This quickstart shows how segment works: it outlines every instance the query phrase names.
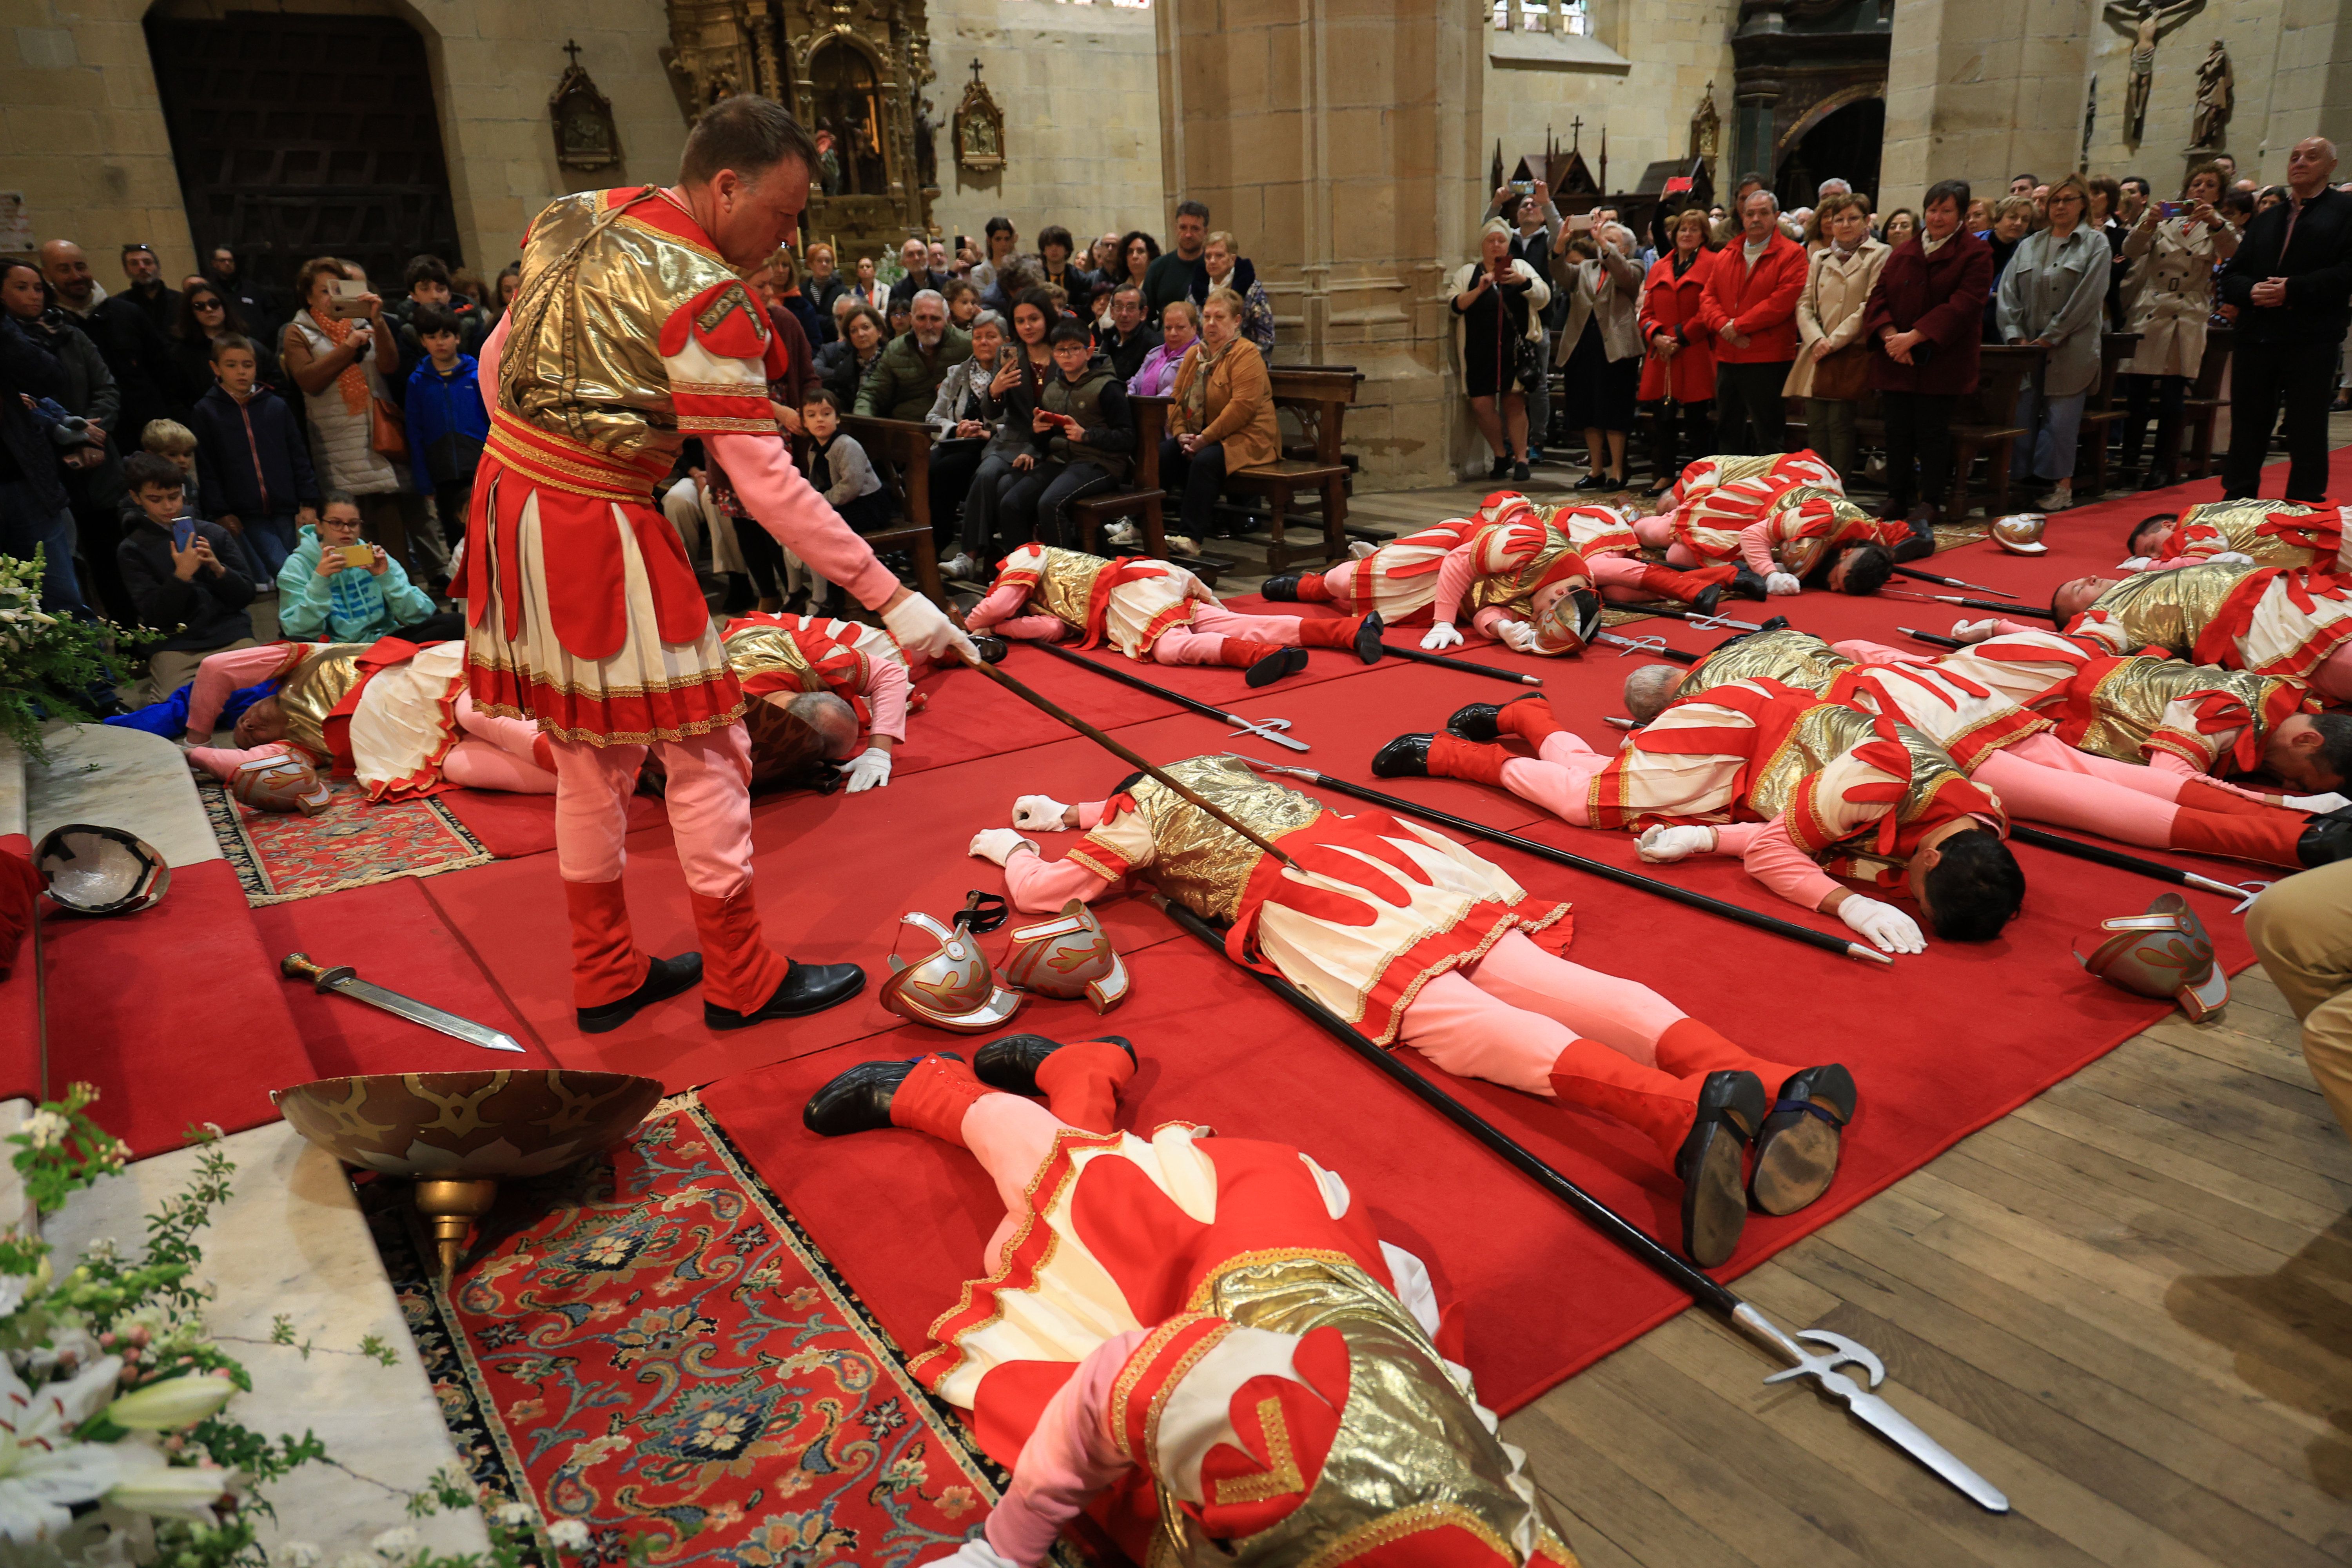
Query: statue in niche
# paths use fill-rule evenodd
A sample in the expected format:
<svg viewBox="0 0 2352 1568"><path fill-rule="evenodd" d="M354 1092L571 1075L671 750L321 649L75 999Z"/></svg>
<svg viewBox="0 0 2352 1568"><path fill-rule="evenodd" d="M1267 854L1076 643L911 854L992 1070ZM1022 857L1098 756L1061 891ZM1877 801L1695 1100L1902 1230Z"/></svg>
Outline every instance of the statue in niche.
<svg viewBox="0 0 2352 1568"><path fill-rule="evenodd" d="M878 195L889 194L889 184L883 153L882 114L877 78L872 65L858 48L836 40L820 47L812 57L810 68L817 130L832 133L841 171L839 194Z"/></svg>
<svg viewBox="0 0 2352 1568"><path fill-rule="evenodd" d="M971 170L990 170L1004 166L1003 117L981 78L982 65L977 58L971 64L972 79L954 115L953 134L958 166Z"/></svg>
<svg viewBox="0 0 2352 1568"><path fill-rule="evenodd" d="M2123 110L2123 131L2126 142L2136 147L2143 138L2145 116L2152 82L2153 61L2158 41L2201 8L2205 0L2177 0L2168 6L2159 0L2109 0L2104 14L2109 22L2133 37L2126 99Z"/></svg>
<svg viewBox="0 0 2352 1568"><path fill-rule="evenodd" d="M918 95L913 106L913 150L919 187L930 190L939 189L937 150L935 142L936 129L932 117L933 105L927 96Z"/></svg>
<svg viewBox="0 0 2352 1568"><path fill-rule="evenodd" d="M1703 92L1701 102L1691 118L1690 157L1706 160L1711 167L1719 152L1720 139L1720 120L1714 102L1714 82L1710 79Z"/></svg>
<svg viewBox="0 0 2352 1568"><path fill-rule="evenodd" d="M2216 38L2199 69L2190 147L2200 150L2215 150L2222 146L2225 129L2233 109L2234 77L2223 40Z"/></svg>

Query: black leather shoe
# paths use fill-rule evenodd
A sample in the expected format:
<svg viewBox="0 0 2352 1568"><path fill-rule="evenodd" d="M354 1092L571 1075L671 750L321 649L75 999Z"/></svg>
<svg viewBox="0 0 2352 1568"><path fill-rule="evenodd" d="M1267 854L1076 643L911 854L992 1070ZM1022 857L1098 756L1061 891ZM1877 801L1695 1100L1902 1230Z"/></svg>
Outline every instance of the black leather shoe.
<svg viewBox="0 0 2352 1568"><path fill-rule="evenodd" d="M683 992L700 981L703 965L699 952L687 952L671 957L652 959L646 979L629 994L610 1004L576 1009L576 1026L584 1034L608 1033L629 1021L642 1009Z"/></svg>
<svg viewBox="0 0 2352 1568"><path fill-rule="evenodd" d="M1701 1089L1696 1121L1678 1152L1674 1169L1685 1184L1681 1211L1683 1251L1702 1268L1719 1266L1735 1253L1746 1223L1748 1205L1743 1172L1745 1149L1764 1121L1769 1102L1761 1082L1753 1073L1742 1071L1710 1072Z"/></svg>
<svg viewBox="0 0 2352 1568"><path fill-rule="evenodd" d="M1569 488L1575 491L1605 491L1614 488L1613 483L1605 473L1597 470L1588 474Z"/></svg>
<svg viewBox="0 0 2352 1568"><path fill-rule="evenodd" d="M1809 1068L1786 1079L1757 1137L1749 1194L1757 1208L1776 1216L1794 1213L1810 1205L1826 1190L1835 1174L1841 1148L1841 1131L1857 1109L1857 1093L1850 1073L1841 1063Z"/></svg>
<svg viewBox="0 0 2352 1568"><path fill-rule="evenodd" d="M1365 616L1353 642L1353 650L1363 663L1368 665L1379 662L1385 651L1381 638L1386 626L1382 618L1376 611Z"/></svg>
<svg viewBox="0 0 2352 1568"><path fill-rule="evenodd" d="M1463 739L1475 742L1491 743L1499 740L1501 732L1497 720L1502 705L1484 702L1473 702L1459 709L1447 720L1446 728L1448 731Z"/></svg>
<svg viewBox="0 0 2352 1568"><path fill-rule="evenodd" d="M1731 585L1732 592L1739 596L1759 602L1767 600L1769 596L1765 578L1760 576L1743 562L1737 566L1735 578Z"/></svg>
<svg viewBox="0 0 2352 1568"><path fill-rule="evenodd" d="M1248 668L1244 677L1245 684L1252 689L1263 688L1289 676L1303 671L1309 662L1307 652L1304 647L1282 647L1258 660Z"/></svg>
<svg viewBox="0 0 2352 1568"><path fill-rule="evenodd" d="M1490 479L1503 479L1509 476L1512 459L1507 456L1498 456L1493 458L1488 476Z"/></svg>
<svg viewBox="0 0 2352 1568"><path fill-rule="evenodd" d="M1000 1038L982 1047L973 1058L974 1071L983 1083L1001 1089L1026 1095L1041 1094L1034 1077L1047 1058L1065 1046L1035 1034L1019 1034ZM1136 1054L1130 1041L1118 1035L1097 1036L1097 1042L1117 1045L1133 1062Z"/></svg>
<svg viewBox="0 0 2352 1568"><path fill-rule="evenodd" d="M1719 605L1725 586L1719 583L1711 583L1691 602L1689 607L1703 615L1710 616L1716 613Z"/></svg>
<svg viewBox="0 0 2352 1568"><path fill-rule="evenodd" d="M2179 482L2174 474L2158 469L2150 471L2137 485L2137 489L2145 491L2168 488Z"/></svg>
<svg viewBox="0 0 2352 1568"><path fill-rule="evenodd" d="M1428 756L1433 736L1427 733L1411 733L1399 736L1384 745L1374 754L1370 769L1376 777L1429 777Z"/></svg>
<svg viewBox="0 0 2352 1568"><path fill-rule="evenodd" d="M716 1029L737 1029L769 1021L806 1016L825 1010L859 994L866 978L862 967L850 963L804 965L788 958L788 975L764 1005L750 1013L740 1012L705 1002L705 1026Z"/></svg>
<svg viewBox="0 0 2352 1568"><path fill-rule="evenodd" d="M1260 593L1265 599L1275 602L1297 602L1298 598L1298 588L1303 574L1292 573L1267 578L1261 586Z"/></svg>
<svg viewBox="0 0 2352 1568"><path fill-rule="evenodd" d="M2306 868L2327 865L2352 858L2352 807L2310 817L2297 843L2296 851L2299 864Z"/></svg>
<svg viewBox="0 0 2352 1568"><path fill-rule="evenodd" d="M1009 643L1004 637L984 633L972 633L972 639L983 663L992 665L1002 663L1009 650Z"/></svg>
<svg viewBox="0 0 2352 1568"><path fill-rule="evenodd" d="M1790 623L1785 615L1776 615L1769 617L1759 626L1759 632L1769 632L1788 628Z"/></svg>
<svg viewBox="0 0 2352 1568"><path fill-rule="evenodd" d="M889 1111L895 1093L922 1057L900 1060L875 1060L856 1064L819 1088L804 1105L802 1118L804 1127L817 1134L829 1137L890 1128ZM959 1052L932 1053L961 1060Z"/></svg>

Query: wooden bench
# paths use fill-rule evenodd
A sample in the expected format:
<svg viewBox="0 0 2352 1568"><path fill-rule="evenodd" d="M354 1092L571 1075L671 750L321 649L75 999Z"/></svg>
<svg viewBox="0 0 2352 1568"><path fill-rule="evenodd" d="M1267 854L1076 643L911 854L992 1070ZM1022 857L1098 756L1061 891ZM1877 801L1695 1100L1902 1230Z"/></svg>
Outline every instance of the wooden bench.
<svg viewBox="0 0 2352 1568"><path fill-rule="evenodd" d="M1088 553L1114 555L1131 552L1100 549L1100 532L1111 521L1125 519L1139 521L1143 535L1144 553L1167 558L1163 524L1164 493L1160 487L1158 472L1159 447L1165 431L1166 398L1129 397L1129 405L1137 426L1137 451L1129 488L1087 497L1068 504L1066 515L1078 527L1078 548Z"/></svg>
<svg viewBox="0 0 2352 1568"><path fill-rule="evenodd" d="M2116 405L2121 366L2136 354L2140 333L2107 331L2102 335L2100 374L2080 422L2075 479L2088 479L2088 497L2095 500L2107 490L2111 456L2111 427L2125 417L2125 412Z"/></svg>
<svg viewBox="0 0 2352 1568"><path fill-rule="evenodd" d="M1227 494L1265 500L1269 509L1263 537L1244 535L1263 544L1269 574L1286 572L1292 554L1286 537L1289 509L1301 492L1319 493L1325 563L1336 562L1347 553L1346 509L1350 470L1345 459L1343 438L1344 410L1356 400L1361 375L1351 367L1280 366L1269 367L1276 416L1288 410L1300 425L1310 456L1291 456L1288 447L1276 461L1227 473L1224 489Z"/></svg>
<svg viewBox="0 0 2352 1568"><path fill-rule="evenodd" d="M2010 468L2015 441L2026 433L2013 423L2019 392L2046 357L2047 349L1983 343L1979 349L1979 389L1972 398L1963 398L1955 406L1956 418L1950 426L1954 462L1949 492L1942 500L1941 520L1954 524L1966 520L1969 510L1969 475L1978 456L1988 458L1991 516L2003 515L2009 505ZM1858 404L1857 440L1884 451L1885 422L1876 392L1866 392Z"/></svg>
<svg viewBox="0 0 2352 1568"><path fill-rule="evenodd" d="M2206 478L2212 471L2214 438L2218 416L2226 401L2221 394L2234 345L2234 327L2229 323L2210 325L2199 371L2184 402L2183 429L2188 438L2194 470L2181 469L2181 478ZM2158 461L2169 455L2158 453Z"/></svg>
<svg viewBox="0 0 2352 1568"><path fill-rule="evenodd" d="M929 427L923 423L848 415L842 419L845 430L858 441L894 502L898 519L893 526L861 535L878 555L901 549L912 556L919 590L944 609L953 609L943 590L930 512L928 475L933 437Z"/></svg>

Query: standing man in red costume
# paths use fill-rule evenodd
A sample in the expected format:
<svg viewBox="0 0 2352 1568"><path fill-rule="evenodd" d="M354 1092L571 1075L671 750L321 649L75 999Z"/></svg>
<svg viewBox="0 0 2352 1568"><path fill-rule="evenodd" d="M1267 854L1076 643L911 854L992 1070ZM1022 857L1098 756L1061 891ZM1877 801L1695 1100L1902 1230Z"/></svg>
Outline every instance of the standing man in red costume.
<svg viewBox="0 0 2352 1568"><path fill-rule="evenodd" d="M768 947L752 895L745 703L680 543L653 499L685 440L699 437L756 519L788 549L874 611L908 651L940 656L972 646L936 606L902 586L791 465L766 397L785 353L743 279L795 232L820 156L805 131L776 102L742 95L707 109L687 140L677 185L576 193L546 207L526 236L517 300L479 357L493 426L474 490L465 563L469 689L479 710L535 720L551 741L557 783L557 853L571 916L575 1002L583 1029L601 1033L701 980L707 1025L726 1029L816 1012L856 994L865 979L855 964L800 965ZM668 816L692 899L701 952L652 960L634 943L622 884L627 801L649 747L664 763Z"/></svg>

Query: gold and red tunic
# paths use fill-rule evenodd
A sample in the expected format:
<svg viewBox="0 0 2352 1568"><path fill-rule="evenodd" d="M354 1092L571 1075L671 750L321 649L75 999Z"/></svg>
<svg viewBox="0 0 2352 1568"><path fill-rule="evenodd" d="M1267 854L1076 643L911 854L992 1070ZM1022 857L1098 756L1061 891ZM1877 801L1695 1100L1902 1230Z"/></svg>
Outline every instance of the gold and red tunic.
<svg viewBox="0 0 2352 1568"><path fill-rule="evenodd" d="M286 740L322 769L353 773L373 801L419 797L446 788L438 765L459 738L454 710L466 687L465 645L453 641L419 645L389 636L370 644L287 644L275 697L287 725Z"/></svg>
<svg viewBox="0 0 2352 1568"><path fill-rule="evenodd" d="M1567 537L1579 552L1588 559L1600 556L1637 554L1642 550L1632 523L1624 515L1609 507L1588 503L1559 506L1545 513L1545 521L1553 531Z"/></svg>
<svg viewBox="0 0 2352 1568"><path fill-rule="evenodd" d="M1825 557L1850 544L1890 543L1888 528L1849 500L1836 486L1800 482L1785 474L1767 474L1719 485L1674 511L1674 537L1705 563L1725 563L1741 560L1741 533L1760 523L1766 525L1766 542L1774 560L1793 574L1802 576Z"/></svg>
<svg viewBox="0 0 2352 1568"><path fill-rule="evenodd" d="M1501 868L1447 838L1380 812L1342 817L1305 795L1257 777L1237 759L1213 755L1170 764L1166 772L1291 855L1304 870L1285 866L1160 784L1140 775L1108 804L1104 819L1065 856L1114 883L1133 874L1205 919L1231 921L1226 948L1235 960L1276 972L1382 1046L1396 1038L1405 1011L1429 979L1475 961L1512 929L1538 931L1568 915L1568 903L1538 903Z"/></svg>
<svg viewBox="0 0 2352 1568"><path fill-rule="evenodd" d="M533 720L555 737L600 744L646 743L727 728L744 708L679 538L655 504L652 492L689 436L774 432L766 382L782 372L782 345L744 285L687 211L655 187L586 192L561 198L539 214L523 243L520 289L506 322L491 431L473 492L465 562L471 690L483 710Z"/></svg>
<svg viewBox="0 0 2352 1568"><path fill-rule="evenodd" d="M1752 455L1713 455L1700 458L1685 466L1667 499L1670 509L1690 504L1722 486L1766 478L1779 484L1801 484L1843 493L1842 480L1832 466L1808 448L1795 452Z"/></svg>
<svg viewBox="0 0 2352 1568"><path fill-rule="evenodd" d="M1951 756L1918 730L1886 716L1832 702L1768 679L1739 680L1677 700L1632 736L1591 784L1590 822L1596 827L1638 828L1655 824L1711 824L1781 819L1794 843L1832 875L1894 887L1926 835L1963 816L1977 816L2006 836L2007 817L1995 796L1969 782Z"/></svg>
<svg viewBox="0 0 2352 1568"><path fill-rule="evenodd" d="M1351 616L1379 613L1387 626L1401 626L1424 620L1436 596L1440 572L1448 555L1477 533L1486 524L1475 518L1454 519L1388 542L1361 560L1340 563L1323 574L1326 584L1333 590L1333 599Z"/></svg>
<svg viewBox="0 0 2352 1568"><path fill-rule="evenodd" d="M2248 555L2255 564L2344 575L2348 571L2344 553L2347 519L2352 509L2326 502L2271 501L2255 498L2203 503L2187 508L2151 554L2152 559L2202 561L2222 552Z"/></svg>
<svg viewBox="0 0 2352 1568"><path fill-rule="evenodd" d="M1134 556L1111 560L1031 542L1012 552L1003 562L992 587L1020 586L1028 595L1024 609L1055 616L1082 634L1081 648L1109 641L1129 658L1142 659L1163 632L1191 624L1194 602L1218 603L1214 594L1188 570L1165 561Z"/></svg>
<svg viewBox="0 0 2352 1568"><path fill-rule="evenodd" d="M1526 507L1485 528L1465 543L1474 575L1463 604L1472 613L1489 607L1499 608L1514 619L1531 622L1537 619L1534 600L1538 590L1560 584L1589 590L1594 586L1590 567L1570 535L1551 525L1535 508Z"/></svg>
<svg viewBox="0 0 2352 1568"><path fill-rule="evenodd" d="M2095 639L2115 654L2132 654L2154 648L2193 663L2305 679L2352 636L2352 605L2330 581L2274 567L2210 563L2133 576L2107 588L2067 630L2070 634Z"/></svg>
<svg viewBox="0 0 2352 1568"><path fill-rule="evenodd" d="M1295 1147L1210 1136L1202 1129L1171 1123L1144 1137L1065 1131L1027 1189L1030 1215L990 1277L967 1284L909 1369L941 1398L970 1411L982 1446L1012 1467L1054 1396L1099 1345L1139 1333L1109 1386L1106 1425L1130 1470L1089 1510L1132 1561L1158 1565L1360 1568L1572 1568L1575 1558L1545 1523L1518 1451L1501 1441L1464 1373L1437 1350L1426 1324L1402 1300L1392 1268L1412 1260L1384 1247L1341 1181Z"/></svg>

